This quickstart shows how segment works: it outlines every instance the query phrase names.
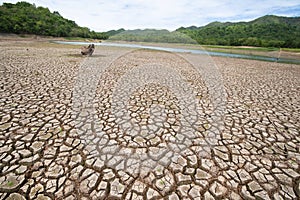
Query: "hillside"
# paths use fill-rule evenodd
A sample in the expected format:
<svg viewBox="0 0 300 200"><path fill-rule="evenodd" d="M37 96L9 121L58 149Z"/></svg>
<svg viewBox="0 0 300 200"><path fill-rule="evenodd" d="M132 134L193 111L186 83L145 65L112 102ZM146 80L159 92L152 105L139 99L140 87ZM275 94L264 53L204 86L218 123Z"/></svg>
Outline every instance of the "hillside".
<svg viewBox="0 0 300 200"><path fill-rule="evenodd" d="M5 33L28 34L32 34L48 36L63 37L78 37L100 39L107 39L108 35L104 33L99 33L92 31L86 27L82 27L78 26L75 22L64 18L56 11L50 12L48 8L41 7L37 7L33 4L25 2L19 2L15 4L8 3L4 3L0 7L0 32Z"/></svg>
<svg viewBox="0 0 300 200"><path fill-rule="evenodd" d="M283 17L268 15L249 22L240 22L234 23L228 22L224 23L218 22L214 22L202 27L196 27L194 26L186 28L182 27L176 30L182 33L186 34L195 40L200 44L215 45L249 46L277 47L300 48L300 17Z"/></svg>
<svg viewBox="0 0 300 200"><path fill-rule="evenodd" d="M123 31L108 38L111 40L136 41L134 42L149 42L170 43L183 43L194 44L197 42L188 36L182 33L178 32L170 32L167 30L146 29L145 30L135 29L137 30L131 30Z"/></svg>
<svg viewBox="0 0 300 200"><path fill-rule="evenodd" d="M119 34L120 34L120 33L125 31L126 30L122 28L117 30L111 30L104 33L108 35L108 37L109 37Z"/></svg>
<svg viewBox="0 0 300 200"><path fill-rule="evenodd" d="M54 10L53 14L48 8L38 7L33 4L25 2L19 2L15 4L9 3L4 3L0 7L0 33L31 34L59 37L76 37L100 39L123 40L127 41L150 42L189 43L197 43L205 45L219 45L242 46L282 47L291 48L300 48L300 17L282 17L270 15L264 16L249 22L238 22L234 23L230 22L213 22L205 26L200 27L192 26L186 28L182 27L173 32L165 30L146 29L144 30L129 30L125 31L124 29L113 30L103 33L93 31L86 27L80 27L74 21L66 19Z"/></svg>

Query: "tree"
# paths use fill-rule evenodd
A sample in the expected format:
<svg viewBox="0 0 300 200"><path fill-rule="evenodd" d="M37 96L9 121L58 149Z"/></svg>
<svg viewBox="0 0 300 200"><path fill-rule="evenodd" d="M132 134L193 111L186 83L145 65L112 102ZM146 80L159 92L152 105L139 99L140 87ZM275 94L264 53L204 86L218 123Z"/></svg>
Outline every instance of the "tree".
<svg viewBox="0 0 300 200"><path fill-rule="evenodd" d="M35 4L31 4L23 1L15 4L8 3L4 3L0 8L0 31L6 33L29 34L44 35L48 36L65 37L82 37L89 38L106 39L107 35L91 31L87 28L82 27L78 26L75 22L64 18L55 10L52 14L48 8L40 7L36 7Z"/></svg>
<svg viewBox="0 0 300 200"><path fill-rule="evenodd" d="M300 40L300 17L285 17L269 16L265 16L249 22L228 23L214 22L209 24L203 27L192 27L184 28L182 27L176 30L182 33L186 34L201 44L217 45L232 45L236 46L243 45L252 46L275 47L285 47L300 48L299 42Z"/></svg>

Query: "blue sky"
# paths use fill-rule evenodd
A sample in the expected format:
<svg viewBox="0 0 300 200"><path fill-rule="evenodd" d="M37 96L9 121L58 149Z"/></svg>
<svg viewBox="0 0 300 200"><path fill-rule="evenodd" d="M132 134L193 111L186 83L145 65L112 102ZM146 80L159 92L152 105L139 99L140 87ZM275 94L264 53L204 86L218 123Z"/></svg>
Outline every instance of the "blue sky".
<svg viewBox="0 0 300 200"><path fill-rule="evenodd" d="M137 29L152 28L174 30L182 26L202 26L214 21L249 21L261 16L273 14L284 16L300 16L300 0L208 0L89 0L85 1L65 0L24 0L28 2L34 3L38 6L48 7L52 11L58 11L64 17L75 21L78 25L87 27L96 31L105 31L122 28L129 29ZM4 2L15 3L19 1L11 0L0 0L0 5Z"/></svg>

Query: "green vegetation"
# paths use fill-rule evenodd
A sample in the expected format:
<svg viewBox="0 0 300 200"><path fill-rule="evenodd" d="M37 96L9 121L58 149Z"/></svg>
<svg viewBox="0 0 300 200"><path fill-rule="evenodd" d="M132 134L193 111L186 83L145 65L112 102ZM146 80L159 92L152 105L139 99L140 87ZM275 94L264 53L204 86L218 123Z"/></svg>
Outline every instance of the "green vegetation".
<svg viewBox="0 0 300 200"><path fill-rule="evenodd" d="M28 34L32 34L48 36L63 37L77 37L99 39L107 39L108 35L104 33L100 33L92 31L85 27L80 27L73 21L63 18L59 13L55 11L51 13L48 8L38 7L32 4L25 2L19 2L15 4L8 3L4 3L0 8L0 32L5 33Z"/></svg>
<svg viewBox="0 0 300 200"><path fill-rule="evenodd" d="M215 45L223 45L219 48L223 49L227 47L232 49L232 46L244 46L265 47L250 50L267 51L273 51L279 48L300 48L300 17L281 17L268 15L249 22L239 22L235 23L225 22L227 23L215 22L211 23L203 27L196 27L194 26L186 28L182 27L173 32L169 32L168 30L162 30L148 29L142 30L138 29L125 31L124 29L120 29L117 31L113 31L107 32L109 39L114 40L132 41L141 42L179 43L191 44L198 43L202 45L214 45L214 49L219 47Z"/></svg>
<svg viewBox="0 0 300 200"><path fill-rule="evenodd" d="M126 30L122 28L117 30L112 30L105 32L109 37L114 36L112 35L116 35L120 33L125 31Z"/></svg>
<svg viewBox="0 0 300 200"><path fill-rule="evenodd" d="M289 48L283 48L282 50L290 52L296 52L296 53L300 52L300 49L298 48L299 49L295 48L297 49Z"/></svg>
<svg viewBox="0 0 300 200"><path fill-rule="evenodd" d="M15 184L11 181L8 181L7 184L8 187L13 187L14 185Z"/></svg>
<svg viewBox="0 0 300 200"><path fill-rule="evenodd" d="M188 36L182 33L178 32L170 32L167 30L146 29L144 29L146 30L135 29L137 30L132 30L124 31L118 34L112 36L108 38L111 40L134 41L137 42L149 42L168 43L177 43L192 44L196 44L197 42Z"/></svg>
<svg viewBox="0 0 300 200"><path fill-rule="evenodd" d="M222 49L237 50L241 50L258 51L267 51L265 52L272 51L278 51L279 49L280 48L272 47L251 47L235 46L228 46L218 45L220 46L216 45L204 45L201 47L205 48Z"/></svg>
<svg viewBox="0 0 300 200"><path fill-rule="evenodd" d="M195 40L200 44L209 45L251 46L264 47L277 47L296 48L300 48L300 17L281 17L269 15L270 16L265 16L249 22L244 22L232 23L228 22L224 23L218 22L214 22L202 27L196 27L194 26L186 28L182 27L176 30L189 36Z"/></svg>
<svg viewBox="0 0 300 200"><path fill-rule="evenodd" d="M93 31L88 28L79 26L73 21L64 18L56 11L50 12L48 8L41 7L37 7L33 4L25 2L19 2L15 4L5 3L0 6L0 32L5 33L13 33L22 35L26 34L30 34L59 37L64 37L70 40L80 40L81 38L104 39L144 42L175 43L195 44L196 43L203 45L222 45L222 49L227 48L223 46L246 46L282 48L293 48L292 52L299 52L300 44L300 17L281 17L268 15L249 22L226 23L214 22L202 27L191 26L186 28L182 27L173 32L166 30L147 29L143 30L138 29L125 31L124 29L113 30L106 32L97 32ZM268 48L266 51L273 50ZM216 46L213 48L219 48Z"/></svg>

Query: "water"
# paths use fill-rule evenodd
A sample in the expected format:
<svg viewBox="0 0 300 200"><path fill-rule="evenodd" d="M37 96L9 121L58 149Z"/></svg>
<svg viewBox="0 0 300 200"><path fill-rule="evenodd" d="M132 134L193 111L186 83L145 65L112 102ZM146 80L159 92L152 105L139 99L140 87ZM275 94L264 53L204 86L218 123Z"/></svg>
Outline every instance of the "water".
<svg viewBox="0 0 300 200"><path fill-rule="evenodd" d="M106 46L119 47L136 48L167 51L172 52L182 53L203 54L214 56L237 58L249 59L266 61L273 62L287 63L300 64L300 60L281 58L277 58L264 56L252 55L243 54L227 53L223 52L207 51L203 50L187 49L179 48L161 47L144 45L134 44L124 44L118 43L105 42L101 43L93 43L96 46ZM92 44L88 42L83 42L63 41L52 41L55 43L62 44L83 45L87 45Z"/></svg>

